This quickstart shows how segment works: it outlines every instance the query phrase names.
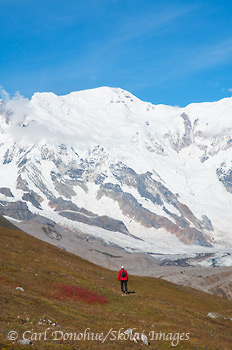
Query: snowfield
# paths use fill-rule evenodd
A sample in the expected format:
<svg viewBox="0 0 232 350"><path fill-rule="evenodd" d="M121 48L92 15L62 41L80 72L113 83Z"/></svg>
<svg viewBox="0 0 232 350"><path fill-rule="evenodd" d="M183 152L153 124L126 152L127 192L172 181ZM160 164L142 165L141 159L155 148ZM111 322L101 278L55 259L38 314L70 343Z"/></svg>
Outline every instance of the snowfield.
<svg viewBox="0 0 232 350"><path fill-rule="evenodd" d="M18 202L26 204L28 212L48 218L60 224L77 229L131 251L141 251L151 255L187 257L192 257L201 254L215 253L213 257L207 258L201 264L206 265L232 266L232 218L231 214L232 202L232 98L227 98L211 103L191 104L183 108L152 104L140 100L128 92L118 88L101 87L96 89L70 93L65 96L57 96L52 93L35 93L30 101L18 95L8 101L0 100L0 212L4 215L18 220L9 204ZM29 215L21 220L31 220ZM12 196L5 189L11 190Z"/></svg>

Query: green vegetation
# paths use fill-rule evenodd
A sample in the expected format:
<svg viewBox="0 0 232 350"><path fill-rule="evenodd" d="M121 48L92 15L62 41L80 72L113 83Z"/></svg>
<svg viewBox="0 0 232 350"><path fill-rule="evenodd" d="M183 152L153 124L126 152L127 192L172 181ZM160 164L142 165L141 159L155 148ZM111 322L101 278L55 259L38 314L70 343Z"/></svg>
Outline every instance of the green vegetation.
<svg viewBox="0 0 232 350"><path fill-rule="evenodd" d="M0 227L0 311L0 349L65 349L70 350L93 349L154 349L227 350L231 349L232 339L232 304L227 300L221 299L196 290L169 283L160 279L130 276L129 288L137 293L122 296L117 278L117 273L97 266L78 257L34 238L7 225L5 220L4 226ZM117 332L121 329L135 328L134 332L143 332L151 337L157 333L165 333L166 340L151 340L150 347L127 340L110 340L110 335L103 344L98 340L79 340L68 339L63 341L53 339L52 332L57 331L57 337L69 333L84 333L86 328L88 333L102 333L106 334L111 330ZM33 340L33 347L18 344L7 339L7 335L11 330L18 331L21 340L23 332L28 331L27 337L39 337L39 332L41 339ZM177 333L189 333L189 340L182 340L173 348L171 344L171 336ZM213 319L206 315L211 311L222 315L226 317ZM24 291L17 290L16 287L22 287ZM45 340L45 330L50 328L47 332ZM87 297L81 297L86 292Z"/></svg>

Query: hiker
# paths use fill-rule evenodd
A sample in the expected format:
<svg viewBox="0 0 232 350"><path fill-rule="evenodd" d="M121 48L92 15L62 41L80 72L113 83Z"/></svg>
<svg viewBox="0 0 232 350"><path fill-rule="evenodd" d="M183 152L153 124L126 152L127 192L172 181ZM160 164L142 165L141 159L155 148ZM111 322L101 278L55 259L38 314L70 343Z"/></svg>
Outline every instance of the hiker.
<svg viewBox="0 0 232 350"><path fill-rule="evenodd" d="M121 269L118 274L118 281L122 282L121 283L121 290L122 292L127 294L128 293L127 289L128 275L127 271L124 268L124 266L122 266ZM124 291L124 287L125 285L125 289Z"/></svg>

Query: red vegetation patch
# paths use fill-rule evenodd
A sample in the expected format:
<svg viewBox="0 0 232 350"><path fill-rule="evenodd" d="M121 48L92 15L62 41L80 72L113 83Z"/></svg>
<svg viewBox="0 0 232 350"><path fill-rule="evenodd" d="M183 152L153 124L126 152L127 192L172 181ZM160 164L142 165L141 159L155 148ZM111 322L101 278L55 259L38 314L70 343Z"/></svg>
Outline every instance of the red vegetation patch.
<svg viewBox="0 0 232 350"><path fill-rule="evenodd" d="M79 300L77 299L82 300L90 304L94 303L103 304L104 304L108 302L108 300L105 296L101 295L98 294L85 288L76 286L61 284L63 285L58 285L58 290L56 294L56 298L60 300L66 299Z"/></svg>

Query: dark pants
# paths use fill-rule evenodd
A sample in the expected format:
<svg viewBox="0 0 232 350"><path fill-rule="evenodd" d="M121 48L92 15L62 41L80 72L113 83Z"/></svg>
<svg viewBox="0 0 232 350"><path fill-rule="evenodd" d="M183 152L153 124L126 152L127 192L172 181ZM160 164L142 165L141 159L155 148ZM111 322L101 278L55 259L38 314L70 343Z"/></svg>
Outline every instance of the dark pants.
<svg viewBox="0 0 232 350"><path fill-rule="evenodd" d="M121 288L122 292L127 292L127 281L123 280L119 281L121 282ZM123 287L123 286L125 286L125 291Z"/></svg>

